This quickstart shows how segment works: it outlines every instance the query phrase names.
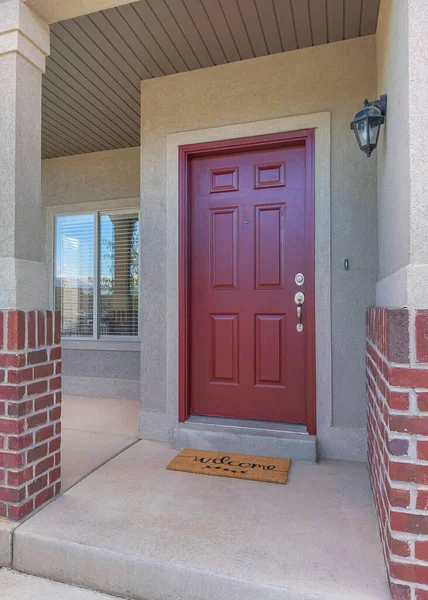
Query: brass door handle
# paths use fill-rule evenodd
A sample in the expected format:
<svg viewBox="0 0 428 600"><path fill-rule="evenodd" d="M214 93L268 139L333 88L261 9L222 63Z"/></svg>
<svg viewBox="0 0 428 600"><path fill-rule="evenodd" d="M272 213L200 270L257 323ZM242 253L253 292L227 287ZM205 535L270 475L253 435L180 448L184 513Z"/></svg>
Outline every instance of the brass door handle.
<svg viewBox="0 0 428 600"><path fill-rule="evenodd" d="M305 301L305 297L303 293L304 292L297 292L294 299L297 306L297 323L296 328L298 332L302 332L303 330L303 325L301 321L302 319L302 307Z"/></svg>

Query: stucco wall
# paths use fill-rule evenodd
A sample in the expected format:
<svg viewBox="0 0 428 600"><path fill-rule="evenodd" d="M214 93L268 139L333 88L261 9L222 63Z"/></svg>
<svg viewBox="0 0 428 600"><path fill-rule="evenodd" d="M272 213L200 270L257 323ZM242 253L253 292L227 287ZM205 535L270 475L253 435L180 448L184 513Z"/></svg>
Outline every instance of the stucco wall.
<svg viewBox="0 0 428 600"><path fill-rule="evenodd" d="M139 196L140 185L139 178L139 162L140 148L130 148L42 160L42 196L44 205L48 206L64 204L74 204L89 201L103 201L113 199L124 199Z"/></svg>
<svg viewBox="0 0 428 600"><path fill-rule="evenodd" d="M140 353L138 347L136 351L115 349L105 349L101 350L85 348L84 344L80 349L63 349L63 387L65 393L78 395L102 397L110 397L124 399L138 399L140 394Z"/></svg>
<svg viewBox="0 0 428 600"><path fill-rule="evenodd" d="M54 159L42 160L42 197L45 210L46 232L46 258L51 274L52 246L51 225L52 215L61 212L91 210L107 208L118 208L138 205L139 191L139 172L140 148L130 148ZM74 341L64 341L63 362L64 391L71 394L115 397L120 398L139 398L140 358L139 342L124 345L119 343Z"/></svg>
<svg viewBox="0 0 428 600"><path fill-rule="evenodd" d="M364 340L364 308L374 302L377 266L376 179L376 158L368 161L358 148L349 127L350 120L361 107L363 99L376 93L375 37L359 39L276 55L142 82L142 163L144 167L141 174L143 256L142 261L142 311L144 315L142 335L148 344L142 346L141 376L143 410L161 417L167 409L165 327L166 299L166 260L176 261L176 256L167 256L166 223L165 219L166 201L165 180L166 134L331 110L332 124L332 194L331 203L332 239L332 272L333 426L362 429L365 425ZM343 258L350 258L350 271L344 271Z"/></svg>

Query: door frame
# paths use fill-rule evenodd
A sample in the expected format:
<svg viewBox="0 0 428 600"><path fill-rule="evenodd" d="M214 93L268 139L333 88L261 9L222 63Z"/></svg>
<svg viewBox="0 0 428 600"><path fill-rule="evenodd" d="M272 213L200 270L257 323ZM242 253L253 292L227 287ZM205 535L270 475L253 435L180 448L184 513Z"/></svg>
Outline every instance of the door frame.
<svg viewBox="0 0 428 600"><path fill-rule="evenodd" d="M295 131L269 134L179 146L178 167L178 282L179 289L178 300L178 414L179 422L185 422L190 417L190 392L189 388L190 372L190 293L191 289L190 254L190 162L192 158L222 154L229 152L254 151L304 144L306 152L306 211L307 301L309 317L305 328L307 352L306 378L307 376L306 399L307 430L310 435L316 435L316 391L315 352L315 201L314 170L315 132L313 128Z"/></svg>

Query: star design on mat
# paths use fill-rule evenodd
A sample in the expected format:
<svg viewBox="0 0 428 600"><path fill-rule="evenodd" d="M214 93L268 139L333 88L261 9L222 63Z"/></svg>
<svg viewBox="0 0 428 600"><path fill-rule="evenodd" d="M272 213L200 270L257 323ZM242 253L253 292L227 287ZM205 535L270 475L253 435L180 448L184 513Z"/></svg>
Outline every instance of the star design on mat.
<svg viewBox="0 0 428 600"><path fill-rule="evenodd" d="M239 471L227 468L225 468L218 466L213 466L207 465L202 468L207 469L222 470L226 472L229 472L235 474L247 474L247 471Z"/></svg>

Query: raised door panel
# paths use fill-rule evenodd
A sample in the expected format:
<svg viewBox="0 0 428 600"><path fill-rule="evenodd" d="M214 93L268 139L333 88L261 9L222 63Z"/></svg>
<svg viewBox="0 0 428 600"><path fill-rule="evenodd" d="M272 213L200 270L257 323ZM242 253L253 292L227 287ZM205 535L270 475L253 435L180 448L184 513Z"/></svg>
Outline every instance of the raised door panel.
<svg viewBox="0 0 428 600"><path fill-rule="evenodd" d="M255 349L254 353L255 357L255 384L258 386L268 386L285 387L286 360L285 331L285 314L279 315L255 315Z"/></svg>
<svg viewBox="0 0 428 600"><path fill-rule="evenodd" d="M271 163L256 165L254 172L254 185L255 189L259 189L277 187L285 187L286 184L285 179L285 165L284 161L279 163Z"/></svg>
<svg viewBox="0 0 428 600"><path fill-rule="evenodd" d="M238 269L237 265L238 257L238 208L235 207L220 209L210 209L210 284L211 290L230 289L237 289L238 285Z"/></svg>
<svg viewBox="0 0 428 600"><path fill-rule="evenodd" d="M285 203L277 203L279 204L255 206L255 285L256 289L279 289L284 288L285 274Z"/></svg>
<svg viewBox="0 0 428 600"><path fill-rule="evenodd" d="M211 314L211 354L210 358L211 370L211 383L234 384L238 384L238 357L239 353L238 340L238 315L219 315Z"/></svg>
<svg viewBox="0 0 428 600"><path fill-rule="evenodd" d="M232 168L212 169L210 171L210 193L215 193L235 191L239 191L239 171L238 167L230 167Z"/></svg>

